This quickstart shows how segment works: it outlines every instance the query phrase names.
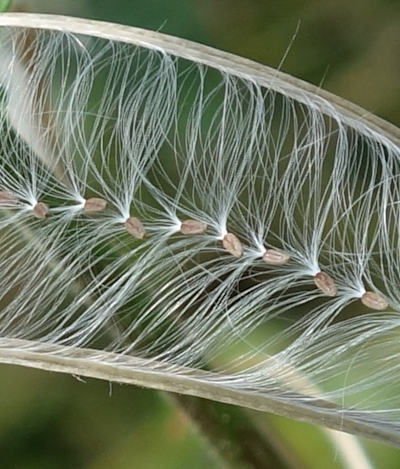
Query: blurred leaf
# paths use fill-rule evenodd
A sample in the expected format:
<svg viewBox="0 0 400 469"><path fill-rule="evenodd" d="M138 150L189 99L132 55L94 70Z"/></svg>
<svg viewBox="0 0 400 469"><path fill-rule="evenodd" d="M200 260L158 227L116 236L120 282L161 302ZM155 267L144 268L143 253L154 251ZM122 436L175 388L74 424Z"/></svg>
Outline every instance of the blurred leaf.
<svg viewBox="0 0 400 469"><path fill-rule="evenodd" d="M8 10L10 6L11 2L11 0L0 0L0 12L4 12Z"/></svg>

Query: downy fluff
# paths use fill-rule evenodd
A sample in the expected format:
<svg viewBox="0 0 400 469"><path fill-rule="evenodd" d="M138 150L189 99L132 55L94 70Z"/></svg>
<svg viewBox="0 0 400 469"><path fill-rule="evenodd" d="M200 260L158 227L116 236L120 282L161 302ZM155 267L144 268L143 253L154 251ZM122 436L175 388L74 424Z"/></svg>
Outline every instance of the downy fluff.
<svg viewBox="0 0 400 469"><path fill-rule="evenodd" d="M200 46L149 32L76 20L3 14L0 32L0 273L0 361L105 378L191 394L276 412L400 445L400 151L398 130L338 99L273 70Z"/></svg>

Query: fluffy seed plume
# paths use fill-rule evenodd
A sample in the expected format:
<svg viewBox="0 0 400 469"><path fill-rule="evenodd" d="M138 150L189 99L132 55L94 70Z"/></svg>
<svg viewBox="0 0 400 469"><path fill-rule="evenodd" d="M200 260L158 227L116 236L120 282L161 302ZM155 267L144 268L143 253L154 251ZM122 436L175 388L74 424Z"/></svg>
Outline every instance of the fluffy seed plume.
<svg viewBox="0 0 400 469"><path fill-rule="evenodd" d="M150 32L82 20L30 15L1 14L0 29L0 209L0 362L22 364L168 389L286 415L400 445L400 352L400 154L398 129L340 99L266 67L206 47ZM49 201L51 216L42 224L30 216L31 204L41 200ZM42 201L31 210L36 217L46 218L50 210ZM83 203L82 194L102 194ZM318 289L310 288L310 272L318 272L312 279ZM360 297L366 283L370 291ZM264 246L283 247L265 251Z"/></svg>

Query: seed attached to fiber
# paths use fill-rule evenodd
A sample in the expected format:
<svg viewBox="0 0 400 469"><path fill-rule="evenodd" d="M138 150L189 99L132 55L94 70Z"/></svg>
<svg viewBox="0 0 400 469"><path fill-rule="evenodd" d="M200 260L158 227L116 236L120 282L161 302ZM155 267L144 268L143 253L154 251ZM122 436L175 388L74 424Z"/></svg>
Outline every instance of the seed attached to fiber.
<svg viewBox="0 0 400 469"><path fill-rule="evenodd" d="M222 244L225 249L233 256L238 258L242 256L243 252L243 247L241 242L235 235L231 233L227 233L224 237L222 241Z"/></svg>
<svg viewBox="0 0 400 469"><path fill-rule="evenodd" d="M0 206L4 205L11 206L15 206L17 203L17 201L9 192L5 191L0 191Z"/></svg>
<svg viewBox="0 0 400 469"><path fill-rule="evenodd" d="M290 257L287 253L280 251L279 251L272 249L267 249L264 254L262 258L265 263L269 265L280 266L285 265L290 261Z"/></svg>
<svg viewBox="0 0 400 469"><path fill-rule="evenodd" d="M335 297L337 294L337 288L335 283L333 279L326 273L321 271L315 275L314 278L314 282L318 289L319 289L327 296L331 297Z"/></svg>
<svg viewBox="0 0 400 469"><path fill-rule="evenodd" d="M83 210L86 212L98 212L104 210L107 206L107 202L103 199L94 197L92 198L86 199Z"/></svg>
<svg viewBox="0 0 400 469"><path fill-rule="evenodd" d="M49 212L49 208L48 205L42 202L38 202L33 208L32 210L35 217L40 219L44 219L48 216Z"/></svg>
<svg viewBox="0 0 400 469"><path fill-rule="evenodd" d="M206 231L208 226L207 223L201 221L190 219L189 219L182 221L180 230L182 234L187 235L191 235L204 234Z"/></svg>
<svg viewBox="0 0 400 469"><path fill-rule="evenodd" d="M141 221L136 217L129 217L125 222L125 227L128 233L130 234L134 237L139 239L143 239L146 235L146 231Z"/></svg>
<svg viewBox="0 0 400 469"><path fill-rule="evenodd" d="M387 309L389 305L388 304L386 300L379 295L373 292L369 291L366 291L361 298L361 302L366 306L372 309L380 311Z"/></svg>

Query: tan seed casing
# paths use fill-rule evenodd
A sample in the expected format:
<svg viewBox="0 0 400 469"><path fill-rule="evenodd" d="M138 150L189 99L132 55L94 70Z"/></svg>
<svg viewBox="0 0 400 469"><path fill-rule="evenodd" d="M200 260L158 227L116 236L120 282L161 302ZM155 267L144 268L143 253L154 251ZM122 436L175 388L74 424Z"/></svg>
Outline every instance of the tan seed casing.
<svg viewBox="0 0 400 469"><path fill-rule="evenodd" d="M48 216L49 212L49 208L48 205L42 202L38 202L33 208L33 213L35 217L40 219L44 219Z"/></svg>
<svg viewBox="0 0 400 469"><path fill-rule="evenodd" d="M337 288L335 283L333 279L326 273L321 271L314 276L314 282L318 289L319 289L327 296L331 297L335 297L337 294Z"/></svg>
<svg viewBox="0 0 400 469"><path fill-rule="evenodd" d="M134 237L139 239L143 239L146 235L146 231L141 221L136 217L129 217L125 222L125 227L128 233L132 235Z"/></svg>
<svg viewBox="0 0 400 469"><path fill-rule="evenodd" d="M96 212L104 210L107 206L107 202L104 199L98 198L93 197L86 200L84 206L84 211L87 212Z"/></svg>
<svg viewBox="0 0 400 469"><path fill-rule="evenodd" d="M361 302L366 306L372 309L380 311L387 309L389 305L388 304L386 300L379 295L373 292L369 291L366 291L361 298Z"/></svg>
<svg viewBox="0 0 400 469"><path fill-rule="evenodd" d="M233 234L231 233L227 233L224 237L222 241L223 247L233 256L238 258L242 256L243 252L243 248L242 244L238 238Z"/></svg>
<svg viewBox="0 0 400 469"><path fill-rule="evenodd" d="M192 235L203 234L206 232L208 225L204 222L191 219L186 219L188 220L184 220L181 224L181 233L185 235Z"/></svg>
<svg viewBox="0 0 400 469"><path fill-rule="evenodd" d="M17 201L9 192L5 191L0 191L0 205L15 206L17 203Z"/></svg>
<svg viewBox="0 0 400 469"><path fill-rule="evenodd" d="M272 249L267 249L262 258L265 263L269 265L280 266L285 265L290 261L290 257L287 253L279 251Z"/></svg>

